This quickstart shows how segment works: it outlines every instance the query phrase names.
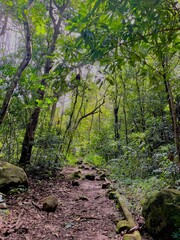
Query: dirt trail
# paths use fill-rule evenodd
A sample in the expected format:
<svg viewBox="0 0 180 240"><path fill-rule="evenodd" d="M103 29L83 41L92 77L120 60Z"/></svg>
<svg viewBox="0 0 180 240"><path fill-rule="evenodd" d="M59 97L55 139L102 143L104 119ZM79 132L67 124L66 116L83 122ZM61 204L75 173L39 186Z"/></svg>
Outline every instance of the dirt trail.
<svg viewBox="0 0 180 240"><path fill-rule="evenodd" d="M0 239L3 240L7 239L10 240L61 240L98 240L121 239L121 236L115 232L116 221L123 218L122 217L116 208L114 201L108 199L107 194L107 189L102 189L102 185L105 181L100 179L95 170L89 169L86 167L82 169L82 165L81 168L69 167L64 168L60 175L60 176L55 179L37 181L31 180L28 192L14 195L8 197L7 203L11 213L8 217L3 217L0 213ZM59 205L54 213L47 213L36 208L32 203L32 201L39 201L44 197L49 195L54 194L58 199ZM77 180L80 186L72 186L78 184L73 182L71 178L71 174L80 170L83 178ZM89 180L84 177L87 174L92 174L96 175L95 180Z"/></svg>

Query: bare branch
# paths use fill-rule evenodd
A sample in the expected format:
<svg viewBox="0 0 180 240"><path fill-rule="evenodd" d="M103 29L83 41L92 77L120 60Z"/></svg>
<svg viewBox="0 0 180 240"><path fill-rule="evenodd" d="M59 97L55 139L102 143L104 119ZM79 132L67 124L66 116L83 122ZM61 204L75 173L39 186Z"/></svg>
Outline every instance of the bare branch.
<svg viewBox="0 0 180 240"><path fill-rule="evenodd" d="M100 104L90 112L80 117L77 123L74 128L74 130L76 130L82 120L87 117L96 113L99 113L97 111L105 102L105 98L104 98L102 103Z"/></svg>
<svg viewBox="0 0 180 240"><path fill-rule="evenodd" d="M71 1L67 0L68 1L61 6L61 7L57 4L56 0L53 0L54 5L55 5L61 15L63 13L69 4L70 2Z"/></svg>

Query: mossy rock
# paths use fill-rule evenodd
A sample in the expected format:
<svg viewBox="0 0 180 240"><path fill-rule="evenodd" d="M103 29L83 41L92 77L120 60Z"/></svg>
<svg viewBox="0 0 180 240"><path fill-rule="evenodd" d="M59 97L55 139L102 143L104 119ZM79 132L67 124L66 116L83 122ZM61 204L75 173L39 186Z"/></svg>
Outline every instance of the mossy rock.
<svg viewBox="0 0 180 240"><path fill-rule="evenodd" d="M21 168L12 164L8 163L9 162L0 161L0 192L7 193L10 189L19 187L20 186L28 187L28 179L26 174L24 170Z"/></svg>
<svg viewBox="0 0 180 240"><path fill-rule="evenodd" d="M133 232L135 233L130 234L126 234L123 236L123 240L141 240L142 239L141 236L138 231Z"/></svg>
<svg viewBox="0 0 180 240"><path fill-rule="evenodd" d="M104 173L103 172L100 176L100 180L106 180L106 174Z"/></svg>
<svg viewBox="0 0 180 240"><path fill-rule="evenodd" d="M117 200L116 192L112 191L111 190L108 194L109 199L112 200Z"/></svg>
<svg viewBox="0 0 180 240"><path fill-rule="evenodd" d="M148 201L144 204L142 214L145 219L145 224L147 229L151 235L155 237L156 240L171 240L172 238L172 234L177 231L180 226L180 191L173 189L165 189L153 195L147 200Z"/></svg>
<svg viewBox="0 0 180 240"><path fill-rule="evenodd" d="M78 159L75 164L80 165L84 164L83 163L83 160L82 159Z"/></svg>
<svg viewBox="0 0 180 240"><path fill-rule="evenodd" d="M76 179L81 179L82 178L81 171L74 171L76 172L72 173L70 178L73 180Z"/></svg>
<svg viewBox="0 0 180 240"><path fill-rule="evenodd" d="M130 223L126 220L121 220L117 223L116 228L116 233L121 233L122 231L131 229L131 227Z"/></svg>

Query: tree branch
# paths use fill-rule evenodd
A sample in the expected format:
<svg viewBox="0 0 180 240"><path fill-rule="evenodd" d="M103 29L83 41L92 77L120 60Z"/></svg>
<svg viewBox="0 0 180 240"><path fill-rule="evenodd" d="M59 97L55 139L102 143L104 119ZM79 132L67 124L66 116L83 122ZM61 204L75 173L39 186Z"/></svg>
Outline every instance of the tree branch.
<svg viewBox="0 0 180 240"><path fill-rule="evenodd" d="M31 34L28 20L26 15L24 14L23 14L25 19L24 20L24 27L26 43L26 52L24 57L15 74L13 78L9 88L6 93L1 109L0 114L0 125L1 125L6 114L12 97L15 89L17 86L19 80L23 72L28 65L31 59L32 54L31 43Z"/></svg>
<svg viewBox="0 0 180 240"><path fill-rule="evenodd" d="M90 112L80 117L77 123L74 128L74 130L76 130L81 121L85 118L98 112L96 112L98 108L99 109L105 102L105 99L102 100L104 101L100 104Z"/></svg>

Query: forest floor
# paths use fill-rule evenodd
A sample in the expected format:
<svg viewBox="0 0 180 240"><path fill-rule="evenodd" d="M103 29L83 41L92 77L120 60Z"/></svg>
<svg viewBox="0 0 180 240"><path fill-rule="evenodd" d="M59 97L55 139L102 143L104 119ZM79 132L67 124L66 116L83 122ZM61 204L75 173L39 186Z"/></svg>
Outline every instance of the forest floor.
<svg viewBox="0 0 180 240"><path fill-rule="evenodd" d="M92 167L79 165L78 167L65 167L55 178L38 180L35 178L30 178L29 183L29 188L27 192L12 194L14 195L7 195L6 198L9 214L4 214L0 213L0 240L44 240L98 240L123 239L121 234L116 234L116 224L118 220L124 219L121 212L118 210L114 201L108 199L108 189L103 189L102 185L108 181L100 177L100 174ZM39 203L42 198L52 194L56 196L59 204L55 212L48 213L39 209L33 205L33 201ZM95 180L89 180L84 177L88 174L95 176ZM72 177L75 173L76 176L80 173L82 177L74 181ZM142 233L142 240L148 240L153 239ZM139 217L135 215L135 219Z"/></svg>

